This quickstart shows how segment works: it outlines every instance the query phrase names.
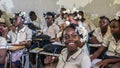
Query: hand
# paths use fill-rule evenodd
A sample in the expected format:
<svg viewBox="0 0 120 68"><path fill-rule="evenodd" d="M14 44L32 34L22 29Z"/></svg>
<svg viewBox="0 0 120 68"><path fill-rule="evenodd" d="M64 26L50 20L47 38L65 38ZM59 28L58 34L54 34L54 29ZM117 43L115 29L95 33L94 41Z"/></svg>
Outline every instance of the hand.
<svg viewBox="0 0 120 68"><path fill-rule="evenodd" d="M27 43L27 41L23 41L18 43L21 45L26 45Z"/></svg>
<svg viewBox="0 0 120 68"><path fill-rule="evenodd" d="M94 56L90 56L91 61L93 61L95 59Z"/></svg>
<svg viewBox="0 0 120 68"><path fill-rule="evenodd" d="M52 66L52 64L56 59L56 57L52 56L47 56L44 61L45 64L51 64Z"/></svg>
<svg viewBox="0 0 120 68"><path fill-rule="evenodd" d="M90 37L89 42L92 44L100 44L100 43L95 36L91 36L93 37Z"/></svg>
<svg viewBox="0 0 120 68"><path fill-rule="evenodd" d="M104 60L97 63L95 64L98 66L102 68L104 68L107 64L108 66L109 60L107 59Z"/></svg>
<svg viewBox="0 0 120 68"><path fill-rule="evenodd" d="M92 61L97 58L97 56L95 52L92 56L90 56L91 61Z"/></svg>

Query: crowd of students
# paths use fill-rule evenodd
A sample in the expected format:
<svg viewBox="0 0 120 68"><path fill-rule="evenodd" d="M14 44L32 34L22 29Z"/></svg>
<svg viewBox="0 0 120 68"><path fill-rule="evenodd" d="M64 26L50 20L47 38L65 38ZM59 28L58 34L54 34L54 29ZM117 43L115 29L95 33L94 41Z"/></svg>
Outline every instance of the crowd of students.
<svg viewBox="0 0 120 68"><path fill-rule="evenodd" d="M64 44L66 47L61 52L58 58L54 57L55 58L49 56L45 56L43 60L49 59L46 57L50 57L49 60L51 61L47 61L47 63L43 61L41 62L46 64L53 63L57 58L58 60L58 62L56 68L100 68L98 67L105 68L113 67L119 68L120 66L120 21L120 17L117 19L115 19L109 20L109 18L105 16L100 16L99 19L99 27L94 27L96 26L92 23L89 23L84 16L84 12L76 9L70 10L63 8L61 8L61 10L59 14L56 14L52 12L48 12L44 14L45 22L41 22L40 18L37 15L34 11L30 11L29 15L29 19L26 19L25 12L23 12L15 13L15 15L13 19L12 17L13 22L10 23L12 24L8 26L4 17L2 17L3 15L3 13L0 9L0 68L4 68L6 61L9 61L6 47L8 42L12 43L12 45L16 46L18 45L23 46L27 47L26 48L12 52L12 67L15 68L19 68L21 65L21 59L20 59L24 51L25 51L32 46L36 46L32 44L32 36L38 32L36 31L40 31L42 35L43 34L48 35L50 38L50 43L54 43L56 42L62 44ZM92 63L95 59L99 59L97 58L101 59L100 61L94 64Z"/></svg>

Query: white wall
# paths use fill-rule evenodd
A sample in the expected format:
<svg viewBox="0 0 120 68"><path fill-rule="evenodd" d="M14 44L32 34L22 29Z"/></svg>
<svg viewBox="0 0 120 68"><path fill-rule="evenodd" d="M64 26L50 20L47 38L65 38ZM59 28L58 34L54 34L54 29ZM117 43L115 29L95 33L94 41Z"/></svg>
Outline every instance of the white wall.
<svg viewBox="0 0 120 68"><path fill-rule="evenodd" d="M24 11L28 12L27 13L32 10L33 10L39 14L37 15L41 15L43 12L52 11L57 11L59 7L60 6L56 5L56 2L59 0L13 0L14 5L15 7L14 6L13 12ZM91 3L84 7L85 8L80 7L80 9L85 11L89 13L90 14L95 14L96 13L100 15L106 15L110 17L112 17L117 13L115 12L120 11L120 5L113 5L113 1L115 0L93 0L92 3ZM66 2L64 3L70 5L69 2Z"/></svg>
<svg viewBox="0 0 120 68"><path fill-rule="evenodd" d="M32 10L34 10L40 17L44 16L42 14L48 11L53 11L57 12L59 8L58 4L57 6L56 3L58 0L13 0L14 6L15 6L13 10L13 12L24 11L28 12L27 13ZM111 18L114 18L116 13L116 12L120 11L120 5L113 5L114 0L93 0L93 1L83 8L81 7L78 9L83 10L86 12L88 12L86 13L90 15L93 14L98 14L99 16L103 15L107 16ZM68 2L70 1L66 2L64 3L70 5L72 5Z"/></svg>
<svg viewBox="0 0 120 68"><path fill-rule="evenodd" d="M25 12L29 13L29 11L33 10L34 11L39 15L37 16L43 17L43 13L47 12L48 11L57 11L59 6L56 5L56 0L13 0L14 7L13 12L25 11Z"/></svg>

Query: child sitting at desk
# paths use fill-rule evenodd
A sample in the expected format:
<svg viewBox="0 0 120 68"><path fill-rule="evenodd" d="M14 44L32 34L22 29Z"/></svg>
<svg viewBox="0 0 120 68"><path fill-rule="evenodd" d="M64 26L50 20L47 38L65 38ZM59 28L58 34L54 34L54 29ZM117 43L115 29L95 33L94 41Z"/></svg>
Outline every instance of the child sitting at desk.
<svg viewBox="0 0 120 68"><path fill-rule="evenodd" d="M14 25L16 28L16 30L14 31L9 31L6 37L9 39L11 39L9 40L13 43L12 44L23 46L29 47L31 44L32 32L28 27L24 25L24 19L25 21L24 16L21 11L20 13L19 13L15 14ZM13 66L12 64L13 67L11 68L16 68L20 66L20 57L22 56L23 52L25 49L21 50L19 50L12 53L12 58Z"/></svg>
<svg viewBox="0 0 120 68"><path fill-rule="evenodd" d="M0 17L0 68L4 68L5 60L5 59L7 52L5 48L7 44L7 42L5 38L3 37L3 33L5 29L5 25L4 20L3 21Z"/></svg>
<svg viewBox="0 0 120 68"><path fill-rule="evenodd" d="M118 20L114 19L112 20L110 24L111 32L112 33L108 38L104 39L101 47L91 56L91 60L95 59L99 57L102 52L103 54L103 52L106 48L107 50L105 54L102 59L102 61L96 63L96 65L103 68L109 65L110 64L112 64L113 68L119 68L120 66L120 17Z"/></svg>
<svg viewBox="0 0 120 68"><path fill-rule="evenodd" d="M67 48L66 48L62 50L58 60L58 63L56 68L90 68L91 66L91 62L89 56L84 52L85 51L78 46L82 46L81 45L80 37L81 38L80 32L77 28L76 30L76 26L72 24L68 26L64 29L63 34L63 38L65 45ZM55 59L51 60L51 63L53 60Z"/></svg>

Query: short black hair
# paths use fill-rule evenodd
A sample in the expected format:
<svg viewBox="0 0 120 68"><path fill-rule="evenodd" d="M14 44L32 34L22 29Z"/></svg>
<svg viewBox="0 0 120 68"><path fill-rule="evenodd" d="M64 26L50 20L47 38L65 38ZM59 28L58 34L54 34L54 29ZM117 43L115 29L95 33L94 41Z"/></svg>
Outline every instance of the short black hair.
<svg viewBox="0 0 120 68"><path fill-rule="evenodd" d="M78 13L84 15L84 12L83 11L79 11Z"/></svg>
<svg viewBox="0 0 120 68"><path fill-rule="evenodd" d="M120 16L118 20L117 19L113 19L109 22L113 22L114 21L119 23L120 26Z"/></svg>
<svg viewBox="0 0 120 68"><path fill-rule="evenodd" d="M105 16L101 16L100 18L101 19L99 20L104 19L108 20L109 24L110 22L109 18Z"/></svg>
<svg viewBox="0 0 120 68"><path fill-rule="evenodd" d="M21 17L24 21L25 19L24 15L21 16L21 12L17 13L15 13L15 16L18 16Z"/></svg>
<svg viewBox="0 0 120 68"><path fill-rule="evenodd" d="M61 8L60 11L60 12L65 11L67 10L65 8Z"/></svg>
<svg viewBox="0 0 120 68"><path fill-rule="evenodd" d="M33 11L30 11L29 16L32 16L37 14Z"/></svg>
<svg viewBox="0 0 120 68"><path fill-rule="evenodd" d="M69 25L65 28L63 29L62 34L60 38L61 44L64 37L64 33L67 28L71 28L75 30L77 25L75 24L71 24ZM83 36L78 34L80 33L77 31L77 33L82 39Z"/></svg>
<svg viewBox="0 0 120 68"><path fill-rule="evenodd" d="M46 15L51 16L52 16L53 19L55 17L53 13L51 12L47 12Z"/></svg>

